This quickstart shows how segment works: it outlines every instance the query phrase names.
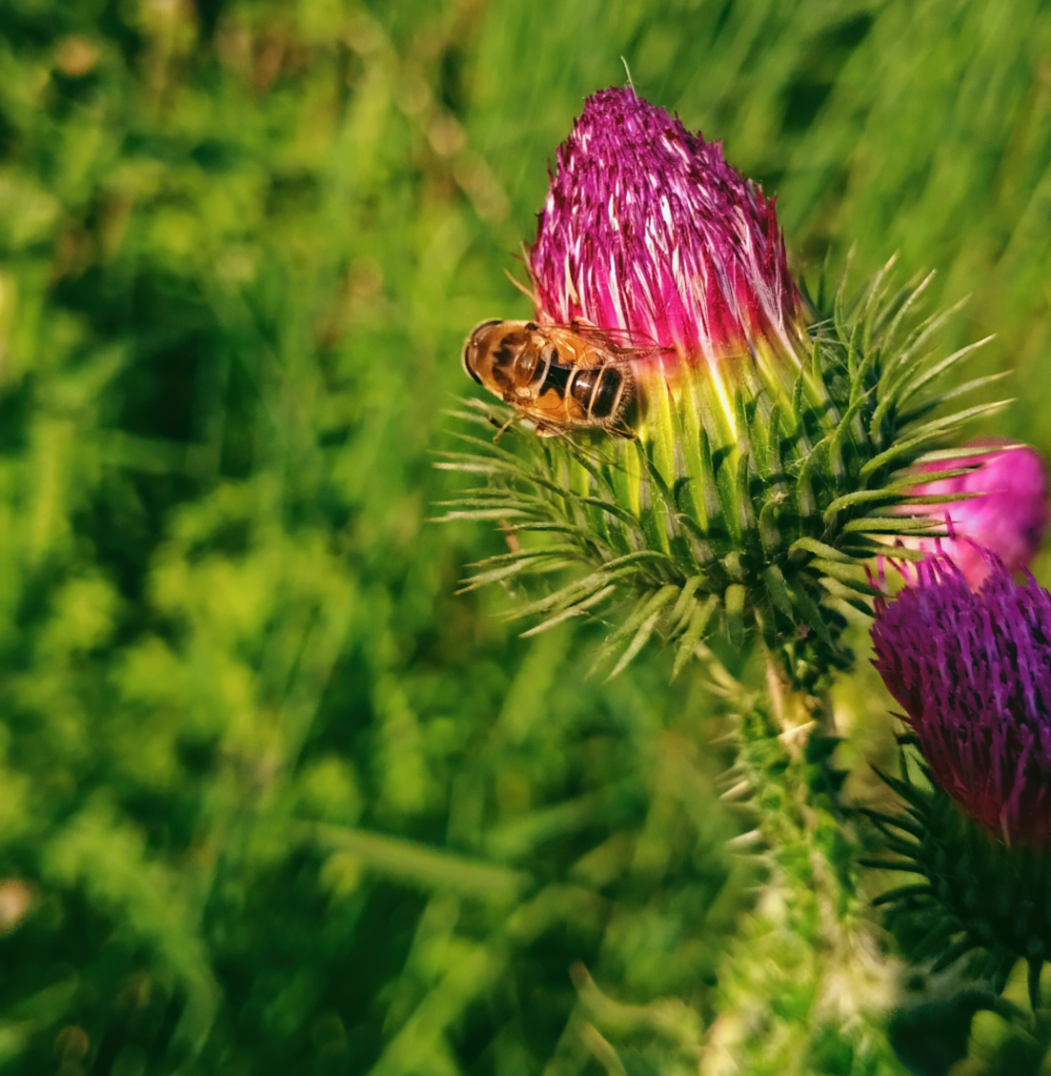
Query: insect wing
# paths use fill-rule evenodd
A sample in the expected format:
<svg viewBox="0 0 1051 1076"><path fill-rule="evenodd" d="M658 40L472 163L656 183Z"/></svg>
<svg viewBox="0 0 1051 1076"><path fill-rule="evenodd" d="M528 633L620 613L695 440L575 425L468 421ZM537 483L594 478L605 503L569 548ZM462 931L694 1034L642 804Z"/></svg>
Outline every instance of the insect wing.
<svg viewBox="0 0 1051 1076"><path fill-rule="evenodd" d="M587 342L591 347L607 353L616 358L629 359L671 353L673 348L661 345L644 334L636 331L607 327L602 327L578 320L570 322L541 326L567 332Z"/></svg>

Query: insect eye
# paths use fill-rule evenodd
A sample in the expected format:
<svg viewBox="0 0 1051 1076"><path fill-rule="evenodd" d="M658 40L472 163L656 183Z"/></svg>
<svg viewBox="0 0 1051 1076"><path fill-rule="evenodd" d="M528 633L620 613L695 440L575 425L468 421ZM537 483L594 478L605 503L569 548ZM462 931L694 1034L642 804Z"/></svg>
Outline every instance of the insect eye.
<svg viewBox="0 0 1051 1076"><path fill-rule="evenodd" d="M474 350L469 342L465 347L462 354L462 364L464 369L471 378L480 385L483 384L470 359L471 354Z"/></svg>

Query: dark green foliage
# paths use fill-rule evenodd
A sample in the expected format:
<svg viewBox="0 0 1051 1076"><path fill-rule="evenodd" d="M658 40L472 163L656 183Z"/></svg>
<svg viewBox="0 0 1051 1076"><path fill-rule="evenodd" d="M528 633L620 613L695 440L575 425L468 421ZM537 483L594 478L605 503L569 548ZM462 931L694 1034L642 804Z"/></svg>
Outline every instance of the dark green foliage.
<svg viewBox="0 0 1051 1076"><path fill-rule="evenodd" d="M890 1039L896 1051L911 1072L919 1076L945 1076L954 1064L968 1056L968 1041L974 1015L981 1010L993 1010L997 999L988 991L973 989L956 992L946 999L926 1002L898 1015L890 1025Z"/></svg>
<svg viewBox="0 0 1051 1076"><path fill-rule="evenodd" d="M968 956L968 972L989 982L994 994L1002 992L1018 960L1027 962L1029 999L1033 1009L1041 1008L1040 973L1051 954L1051 855L1042 849L1010 848L966 817L943 790L930 783L927 772L923 784L915 784L904 766L902 780L884 775L884 779L904 801L905 812L894 816L870 810L865 812L882 834L887 856L863 861L864 865L916 875L924 879L888 890L875 903L889 906L890 921L901 920L910 940L906 952L914 962L932 961L935 973Z"/></svg>

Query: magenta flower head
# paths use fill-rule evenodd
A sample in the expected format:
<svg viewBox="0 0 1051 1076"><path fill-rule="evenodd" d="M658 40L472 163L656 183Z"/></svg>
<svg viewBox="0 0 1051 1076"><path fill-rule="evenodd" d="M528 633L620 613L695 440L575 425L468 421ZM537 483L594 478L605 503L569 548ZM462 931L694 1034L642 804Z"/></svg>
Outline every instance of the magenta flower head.
<svg viewBox="0 0 1051 1076"><path fill-rule="evenodd" d="M688 132L680 121L626 89L613 88L590 96L567 141L561 147L529 262L538 298L538 319L566 323L579 319L600 327L623 330L697 360L712 360L744 350L751 340L772 334L796 341L801 296L788 271L784 245L772 200L724 161L721 144Z"/></svg>
<svg viewBox="0 0 1051 1076"><path fill-rule="evenodd" d="M1051 595L1029 576L1028 586L1017 584L997 558L987 555L986 581L974 592L963 572L948 557L932 556L920 563L918 583L903 590L893 602L878 598L873 634L875 665L892 695L902 705L935 781L972 818L1007 844L1047 844L1051 836Z"/></svg>
<svg viewBox="0 0 1051 1076"><path fill-rule="evenodd" d="M951 462L952 468L972 466L976 468L965 474L920 485L913 491L918 495L984 494L978 497L940 506L937 511L945 519L954 537L940 542L922 538L913 544L931 553L939 550L957 565L972 588L978 588L990 574L992 562L984 551L993 553L1008 572L1015 572L1027 567L1037 552L1049 517L1047 474L1043 461L1036 451L1026 446L1000 448L1001 441L972 442L977 454ZM921 466L920 470L933 471L944 468L946 463L932 462Z"/></svg>
<svg viewBox="0 0 1051 1076"><path fill-rule="evenodd" d="M1035 1011L1041 1005L1040 972L1051 955L1051 595L1029 576L1027 585L1018 584L998 559L987 553L988 571L980 588L975 592L961 570L945 556L927 557L919 566L917 584L904 589L894 601L877 600L874 629L875 664L911 726L933 784L915 783L906 764L901 779L884 778L907 804L907 812L894 817L875 811L865 811L881 832L889 860L863 860L868 865L923 877L881 894L877 901L913 922L914 937L922 938L911 951L911 960L932 959L935 973L966 957L964 972L987 980L995 992L1002 991L1019 958L1027 961L1030 1000Z"/></svg>

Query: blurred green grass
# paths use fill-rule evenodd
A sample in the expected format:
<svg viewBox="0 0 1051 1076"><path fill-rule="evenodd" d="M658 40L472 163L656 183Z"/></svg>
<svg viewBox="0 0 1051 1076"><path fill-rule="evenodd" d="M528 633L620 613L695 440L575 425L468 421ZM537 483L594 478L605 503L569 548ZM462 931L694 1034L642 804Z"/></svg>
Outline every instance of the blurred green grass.
<svg viewBox="0 0 1051 1076"><path fill-rule="evenodd" d="M0 711L0 1066L13 1073L348 1073L518 1076L599 1071L589 1027L627 1021L636 1071L683 1071L709 1011L720 958L753 878L723 847L735 824L715 803L717 709L700 679L667 686L668 665L656 656L609 686L589 679L589 629L520 640L501 593L454 595L465 564L500 549L502 534L426 522L457 480L433 469L433 450L449 444L446 411L469 387L457 361L462 336L479 318L527 311L504 272L533 230L549 163L588 92L624 80L623 56L639 92L724 143L729 159L775 194L797 269L812 280L855 241L858 282L896 251L904 277L936 267L935 302L973 298L942 341L946 347L996 331L982 369L1011 368L1018 402L996 431L1051 449L1046 423L1051 191L1051 14L1043 3L820 0L565 0L400 0L392 5L316 0L8 0L0 9ZM609 1007L575 965L622 1002L682 999L670 1033Z"/></svg>

